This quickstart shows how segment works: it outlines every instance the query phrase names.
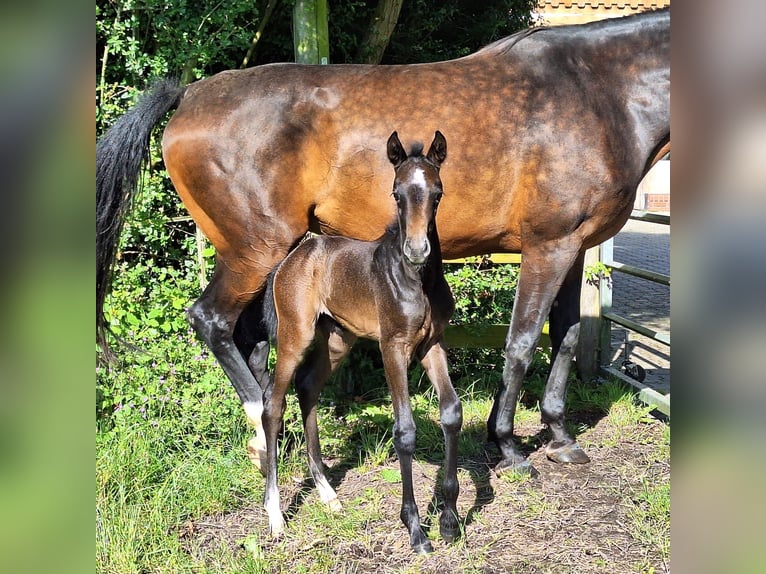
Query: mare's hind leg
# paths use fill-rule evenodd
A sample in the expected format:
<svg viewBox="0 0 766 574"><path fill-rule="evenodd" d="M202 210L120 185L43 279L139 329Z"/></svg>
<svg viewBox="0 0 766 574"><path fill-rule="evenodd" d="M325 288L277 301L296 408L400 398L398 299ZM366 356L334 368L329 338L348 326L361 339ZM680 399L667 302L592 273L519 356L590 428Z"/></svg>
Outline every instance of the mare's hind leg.
<svg viewBox="0 0 766 574"><path fill-rule="evenodd" d="M495 442L501 451L502 458L496 467L496 473L512 470L532 473L536 472L513 441L513 429L516 406L521 385L533 357L544 323L559 288L579 253L579 245L571 239L552 242L524 250L510 327L505 346L505 365L503 373L503 382L497 394L487 425L489 438Z"/></svg>
<svg viewBox="0 0 766 574"><path fill-rule="evenodd" d="M264 341L254 341L252 336L240 336L239 346L235 343L234 332L239 317L263 287L265 276L254 271L235 273L225 263L218 261L212 278L202 295L188 310L188 319L202 341L209 347L237 392L249 421L255 427L256 435L248 446L252 462L262 471L265 460L265 445L261 421L262 405L262 387L268 380L263 374L265 370L265 361L268 355L268 343ZM247 360L256 367L255 372L261 374L262 380L257 379ZM251 356L245 357L243 351Z"/></svg>
<svg viewBox="0 0 766 574"><path fill-rule="evenodd" d="M327 480L325 467L322 460L317 421L317 406L318 400L327 380L350 350L356 339L354 335L340 328L328 317L323 316L319 319L313 348L297 372L295 379L295 387L301 409L306 439L309 469L322 501L333 511L340 511L342 507L335 491Z"/></svg>
<svg viewBox="0 0 766 574"><path fill-rule="evenodd" d="M549 426L552 437L545 450L547 457L555 461L565 463L590 463L589 457L568 433L565 426L565 403L568 377L572 360L577 350L580 324L580 299L584 254L580 254L567 275L552 306L550 314L550 333L552 349L551 367L541 406L541 414L542 422Z"/></svg>
<svg viewBox="0 0 766 574"><path fill-rule="evenodd" d="M402 502L400 517L409 533L411 547L419 554L430 553L433 549L421 526L418 509L414 497L412 474L412 463L416 442L416 428L411 409L408 389L407 368L410 355L409 350L404 344L389 341L381 345L385 373L392 399L395 420L393 430L395 449L398 457L402 479Z"/></svg>
<svg viewBox="0 0 766 574"><path fill-rule="evenodd" d="M457 477L457 455L458 435L462 426L462 406L449 377L447 356L443 341L439 340L428 349L422 358L421 362L430 380L436 389L439 401L440 419L445 441L444 479L442 485L442 491L444 498L444 507L440 520L440 534L445 541L452 542L459 537L459 519L456 505L459 492L459 485Z"/></svg>
<svg viewBox="0 0 766 574"><path fill-rule="evenodd" d="M265 389L270 383L270 375L268 371L269 337L263 321L263 291L244 310L237 321L233 335L234 342L242 355L261 389ZM252 463L263 472L266 454L265 438L263 433L261 420L262 412L262 405L254 401L242 402L248 423L256 429L256 434L247 442L247 454Z"/></svg>

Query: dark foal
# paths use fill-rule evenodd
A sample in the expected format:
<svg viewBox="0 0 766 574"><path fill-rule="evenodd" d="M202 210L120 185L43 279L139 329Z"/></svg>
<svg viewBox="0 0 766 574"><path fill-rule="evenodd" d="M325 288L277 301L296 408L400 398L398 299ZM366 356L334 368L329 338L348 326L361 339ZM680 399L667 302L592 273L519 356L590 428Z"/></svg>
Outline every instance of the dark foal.
<svg viewBox="0 0 766 574"><path fill-rule="evenodd" d="M418 554L433 551L423 530L413 493L412 459L415 448L416 430L409 399L407 369L414 356L420 360L439 397L440 418L445 440L444 482L444 509L440 519L440 533L445 540L452 541L458 536L457 496L458 490L456 455L458 434L462 424L462 407L449 378L443 332L454 310L454 301L444 277L435 217L443 191L438 169L446 156L446 141L438 130L426 156L416 149L408 157L395 131L388 140L387 154L396 171L392 195L397 204L398 222L377 241L367 242L336 236L318 236L301 243L271 275L264 313L279 344L273 382L265 391L263 421L267 450L265 503L272 535L280 536L284 528L277 482L277 436L284 416L286 390L294 377L304 423L310 471L323 501L335 510L341 508L336 493L327 481L319 444L316 408L318 397L327 380L359 336L379 341L394 412L394 443L403 477L401 517L409 532L411 546Z"/></svg>

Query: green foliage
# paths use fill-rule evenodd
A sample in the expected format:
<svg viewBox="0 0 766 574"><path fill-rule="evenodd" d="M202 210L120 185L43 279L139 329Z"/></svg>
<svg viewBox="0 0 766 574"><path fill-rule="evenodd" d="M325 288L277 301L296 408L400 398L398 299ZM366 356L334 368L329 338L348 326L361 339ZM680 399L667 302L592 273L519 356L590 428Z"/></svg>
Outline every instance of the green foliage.
<svg viewBox="0 0 766 574"><path fill-rule="evenodd" d="M445 264L445 276L451 288L455 302L455 313L452 320L453 324L488 324L509 322L509 316L513 303L518 275L518 266L492 263L488 258L472 258L465 264Z"/></svg>
<svg viewBox="0 0 766 574"><path fill-rule="evenodd" d="M587 283L592 285L597 286L601 280L605 280L611 286L611 269L602 262L598 261L585 267L584 272L585 278Z"/></svg>
<svg viewBox="0 0 766 574"><path fill-rule="evenodd" d="M486 0L482 2L471 0L446 0L438 3L428 0L412 0L404 3L397 26L384 56L383 63L399 64L404 63L437 61L465 56L493 41L513 33L532 24L532 12L537 4L536 0Z"/></svg>
<svg viewBox="0 0 766 574"><path fill-rule="evenodd" d="M150 78L158 77L183 77L186 82L227 69L237 68L249 46L267 1L231 0L224 3L217 0L98 0L96 6L97 56L99 64L97 75L100 87L97 126L108 125Z"/></svg>

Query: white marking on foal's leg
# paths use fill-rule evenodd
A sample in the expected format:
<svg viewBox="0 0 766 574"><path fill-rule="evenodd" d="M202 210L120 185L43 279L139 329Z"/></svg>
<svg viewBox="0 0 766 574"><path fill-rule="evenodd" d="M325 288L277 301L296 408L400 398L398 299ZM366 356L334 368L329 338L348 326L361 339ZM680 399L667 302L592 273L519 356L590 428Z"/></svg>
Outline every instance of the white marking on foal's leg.
<svg viewBox="0 0 766 574"><path fill-rule="evenodd" d="M264 507L266 509L269 519L269 529L272 537L277 538L281 537L285 529L285 521L280 506L278 489L275 487L272 489L268 489L265 496Z"/></svg>
<svg viewBox="0 0 766 574"><path fill-rule="evenodd" d="M248 457L254 465L263 474L265 473L267 456L265 436L262 424L261 416L263 411L263 406L261 402L243 402L243 407L248 421L255 429L256 434L248 441L247 446Z"/></svg>

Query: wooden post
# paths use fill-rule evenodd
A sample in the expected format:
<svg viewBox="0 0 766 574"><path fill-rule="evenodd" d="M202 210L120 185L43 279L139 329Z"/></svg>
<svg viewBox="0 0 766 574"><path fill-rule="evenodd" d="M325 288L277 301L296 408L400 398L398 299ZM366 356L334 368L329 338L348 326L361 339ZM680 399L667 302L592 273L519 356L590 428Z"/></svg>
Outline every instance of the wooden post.
<svg viewBox="0 0 766 574"><path fill-rule="evenodd" d="M296 0L293 15L293 32L295 59L297 63L312 64L329 64L329 38L327 16L327 0Z"/></svg>
<svg viewBox="0 0 766 574"><path fill-rule="evenodd" d="M601 328L601 303L600 286L588 283L584 275L582 279L582 290L580 308L581 315L579 344L577 354L577 368L581 379L586 380L592 379L598 373L601 356L600 336ZM600 246L586 250L584 265L586 269L600 260Z"/></svg>
<svg viewBox="0 0 766 574"><path fill-rule="evenodd" d="M207 285L207 267L204 253L206 245L206 239L200 228L195 225L196 246L197 250L198 277L201 290L203 291Z"/></svg>
<svg viewBox="0 0 766 574"><path fill-rule="evenodd" d="M611 353L611 321L607 319L603 319L600 323L599 332L599 344L601 351L599 364L609 364L611 361L610 351ZM612 309L612 283L611 278L605 279L602 278L600 282L600 306L602 318L605 313L611 313ZM600 246L601 262L608 266L614 263L613 255L614 243L614 238L610 238Z"/></svg>

